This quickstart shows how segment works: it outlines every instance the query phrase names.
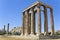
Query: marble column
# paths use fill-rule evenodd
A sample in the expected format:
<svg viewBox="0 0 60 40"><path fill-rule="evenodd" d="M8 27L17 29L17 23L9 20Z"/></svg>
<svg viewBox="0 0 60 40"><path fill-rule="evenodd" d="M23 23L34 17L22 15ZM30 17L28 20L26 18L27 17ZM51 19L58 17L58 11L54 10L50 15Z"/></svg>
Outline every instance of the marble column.
<svg viewBox="0 0 60 40"><path fill-rule="evenodd" d="M4 34L6 30L5 29L5 24L4 27Z"/></svg>
<svg viewBox="0 0 60 40"><path fill-rule="evenodd" d="M25 12L23 12L22 17L22 35L24 35L24 23L25 19L24 18Z"/></svg>
<svg viewBox="0 0 60 40"><path fill-rule="evenodd" d="M36 31L35 33L36 29L35 22L36 24L35 19L35 11L34 13L34 28L33 26L34 30L34 34L36 34Z"/></svg>
<svg viewBox="0 0 60 40"><path fill-rule="evenodd" d="M38 3L37 7L38 19L38 35L42 34L41 33L41 16L40 9L40 5Z"/></svg>
<svg viewBox="0 0 60 40"><path fill-rule="evenodd" d="M53 10L54 9L50 8L50 20L51 24L50 22L51 26L51 35L54 35L54 23L53 14Z"/></svg>
<svg viewBox="0 0 60 40"><path fill-rule="evenodd" d="M24 19L24 36L26 32L26 14L25 12Z"/></svg>
<svg viewBox="0 0 60 40"><path fill-rule="evenodd" d="M31 13L29 13L29 35L31 32Z"/></svg>
<svg viewBox="0 0 60 40"><path fill-rule="evenodd" d="M26 31L25 35L26 35L30 34L28 33L29 31L28 32L29 22L29 14L27 9L26 12Z"/></svg>
<svg viewBox="0 0 60 40"><path fill-rule="evenodd" d="M47 13L47 9L44 5L44 35L48 35L48 20Z"/></svg>
<svg viewBox="0 0 60 40"><path fill-rule="evenodd" d="M35 30L35 19L34 8L31 8L31 34L33 34L34 36Z"/></svg>
<svg viewBox="0 0 60 40"><path fill-rule="evenodd" d="M9 24L8 22L7 29L7 35L9 32Z"/></svg>

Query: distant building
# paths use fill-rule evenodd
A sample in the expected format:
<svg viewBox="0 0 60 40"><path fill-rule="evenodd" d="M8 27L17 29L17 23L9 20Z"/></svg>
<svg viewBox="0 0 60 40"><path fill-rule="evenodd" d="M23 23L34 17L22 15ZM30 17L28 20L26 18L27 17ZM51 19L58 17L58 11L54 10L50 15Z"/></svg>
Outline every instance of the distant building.
<svg viewBox="0 0 60 40"><path fill-rule="evenodd" d="M60 30L58 30L57 29L56 34L60 34Z"/></svg>
<svg viewBox="0 0 60 40"><path fill-rule="evenodd" d="M10 32L12 33L17 32L21 33L22 31L22 27L14 27Z"/></svg>

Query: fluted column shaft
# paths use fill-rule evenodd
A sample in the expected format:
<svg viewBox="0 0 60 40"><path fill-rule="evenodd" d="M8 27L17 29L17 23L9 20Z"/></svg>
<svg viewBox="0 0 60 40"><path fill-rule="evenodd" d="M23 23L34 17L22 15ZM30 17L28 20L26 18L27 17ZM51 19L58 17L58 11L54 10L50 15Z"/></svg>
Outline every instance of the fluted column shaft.
<svg viewBox="0 0 60 40"><path fill-rule="evenodd" d="M38 35L42 34L41 33L41 16L40 9L40 5L38 3L37 7L38 19Z"/></svg>
<svg viewBox="0 0 60 40"><path fill-rule="evenodd" d="M51 35L54 35L54 23L53 14L53 10L54 9L50 8L50 15L51 27Z"/></svg>
<svg viewBox="0 0 60 40"><path fill-rule="evenodd" d="M31 14L29 14L29 35L31 32Z"/></svg>
<svg viewBox="0 0 60 40"><path fill-rule="evenodd" d="M45 34L43 35L48 35L48 20L47 13L47 9L44 5L44 32Z"/></svg>
<svg viewBox="0 0 60 40"><path fill-rule="evenodd" d="M29 31L28 32L29 22L29 14L27 10L26 13L26 31L25 35L26 35L30 34L28 33Z"/></svg>
<svg viewBox="0 0 60 40"><path fill-rule="evenodd" d="M25 18L24 20L25 11L22 15L22 35L24 35L24 24Z"/></svg>
<svg viewBox="0 0 60 40"><path fill-rule="evenodd" d="M31 12L32 10L31 15L31 34L34 34L35 32L35 19L34 8L31 8Z"/></svg>

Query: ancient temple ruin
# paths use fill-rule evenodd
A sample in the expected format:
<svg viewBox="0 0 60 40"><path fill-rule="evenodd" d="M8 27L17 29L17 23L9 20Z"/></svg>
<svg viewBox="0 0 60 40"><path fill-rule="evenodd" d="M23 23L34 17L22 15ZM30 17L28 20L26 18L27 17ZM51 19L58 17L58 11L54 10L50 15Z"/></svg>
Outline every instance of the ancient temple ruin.
<svg viewBox="0 0 60 40"><path fill-rule="evenodd" d="M48 12L47 14L47 9L50 9L50 20L51 24L50 22L51 26L51 35L54 35L54 25L53 12L53 8L50 6L44 3L40 2L36 1L38 2L35 2L35 3L24 10L23 10L22 14L23 12L22 19L22 24L23 30L22 31L22 35L28 35L32 34L30 35L41 35L41 21L42 23L41 18L41 11L44 12L44 35L48 35L48 14L47 16ZM38 17L38 25L37 27L38 29L37 28L38 32L37 34L35 32L35 22L36 24L35 19L35 15L37 11ZM44 9L45 10L41 10L41 5ZM31 11L31 12L30 13L30 11Z"/></svg>

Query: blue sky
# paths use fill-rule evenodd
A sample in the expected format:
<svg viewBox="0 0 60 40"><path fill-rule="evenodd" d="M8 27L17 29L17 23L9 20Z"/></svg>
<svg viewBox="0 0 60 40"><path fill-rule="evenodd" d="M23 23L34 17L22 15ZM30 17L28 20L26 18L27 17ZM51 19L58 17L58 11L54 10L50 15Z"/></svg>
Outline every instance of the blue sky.
<svg viewBox="0 0 60 40"><path fill-rule="evenodd" d="M22 24L22 10L23 10L38 0L0 0L0 28L1 30L4 26L5 24L7 26L8 23L10 23L10 29L11 29L16 26L20 26L21 28ZM54 11L53 10L54 18L54 22L55 30L59 30L60 28L60 0L40 0L40 1L52 6ZM42 24L44 22L42 21ZM42 18L43 21L43 18L42 16ZM43 13L42 15L43 16ZM49 18L48 17L48 19L49 19ZM43 26L44 25L42 25L42 26ZM49 26L49 28L50 28L50 27Z"/></svg>

